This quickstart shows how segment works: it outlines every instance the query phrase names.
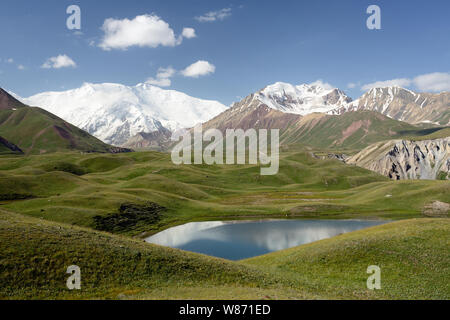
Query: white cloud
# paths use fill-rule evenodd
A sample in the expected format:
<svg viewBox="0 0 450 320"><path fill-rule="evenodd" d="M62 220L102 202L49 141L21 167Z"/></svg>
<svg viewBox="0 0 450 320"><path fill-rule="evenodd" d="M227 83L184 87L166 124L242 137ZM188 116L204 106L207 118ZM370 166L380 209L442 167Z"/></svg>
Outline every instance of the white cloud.
<svg viewBox="0 0 450 320"><path fill-rule="evenodd" d="M424 91L430 91L437 92L446 91L450 91L450 73L444 73L436 72L417 76L413 80L415 85L419 90Z"/></svg>
<svg viewBox="0 0 450 320"><path fill-rule="evenodd" d="M166 68L159 68L158 70L157 77L160 78L169 78L173 76L176 72L176 70L170 66Z"/></svg>
<svg viewBox="0 0 450 320"><path fill-rule="evenodd" d="M99 46L105 50L118 49L125 50L131 46L146 47L150 47L155 48L159 46L175 46L181 44L183 37L188 38L195 36L195 30L191 28L184 28L182 36L176 37L174 32L170 25L159 17L153 14L151 15L146 14L138 16L131 20L126 18L121 20L117 19L109 18L105 20L102 29L104 32L104 36Z"/></svg>
<svg viewBox="0 0 450 320"><path fill-rule="evenodd" d="M404 78L400 78L398 79L394 79L383 81L379 81L363 85L361 88L361 90L365 91L369 90L373 88L380 88L393 86L402 87L406 87L410 86L412 82L410 79Z"/></svg>
<svg viewBox="0 0 450 320"><path fill-rule="evenodd" d="M154 78L148 78L146 81L146 83L160 87L167 87L171 86L171 79L167 78L160 78L162 79Z"/></svg>
<svg viewBox="0 0 450 320"><path fill-rule="evenodd" d="M215 72L215 66L207 61L200 60L192 64L180 72L186 77L190 77L197 78L201 76L207 75Z"/></svg>
<svg viewBox="0 0 450 320"><path fill-rule="evenodd" d="M331 90L335 88L336 87L331 85L331 84L324 82L320 79L316 81L309 84L309 85L313 86L317 86L321 87L326 90Z"/></svg>
<svg viewBox="0 0 450 320"><path fill-rule="evenodd" d="M18 67L17 65L18 70L25 70L25 67L24 66L19 64Z"/></svg>
<svg viewBox="0 0 450 320"><path fill-rule="evenodd" d="M356 87L358 85L355 83L348 83L347 86L347 88L352 89Z"/></svg>
<svg viewBox="0 0 450 320"><path fill-rule="evenodd" d="M212 11L205 14L204 15L195 17L196 20L200 22L213 22L219 20L223 20L226 18L231 15L231 8L226 8L216 11Z"/></svg>
<svg viewBox="0 0 450 320"><path fill-rule="evenodd" d="M57 55L59 56L49 58L41 67L47 69L58 69L67 67L71 67L75 68L76 67L76 63L68 56L64 54L65 55Z"/></svg>
<svg viewBox="0 0 450 320"><path fill-rule="evenodd" d="M372 83L367 84L362 86L361 89L362 91L366 91L373 88L386 87L392 86L405 87L409 87L413 86L420 91L429 92L433 92L450 91L450 73L442 72L436 72L432 73L419 75L412 79L406 78L395 79L383 81L379 81Z"/></svg>
<svg viewBox="0 0 450 320"><path fill-rule="evenodd" d="M162 87L167 87L171 85L171 81L170 79L176 72L175 68L170 67L166 67L168 68L159 68L157 73L156 78L151 78L153 77L147 79L146 83Z"/></svg>
<svg viewBox="0 0 450 320"><path fill-rule="evenodd" d="M187 39L195 38L196 36L195 29L191 28L184 28L182 32L182 36Z"/></svg>
<svg viewBox="0 0 450 320"><path fill-rule="evenodd" d="M14 59L12 58L10 58L5 61L8 63L14 63Z"/></svg>

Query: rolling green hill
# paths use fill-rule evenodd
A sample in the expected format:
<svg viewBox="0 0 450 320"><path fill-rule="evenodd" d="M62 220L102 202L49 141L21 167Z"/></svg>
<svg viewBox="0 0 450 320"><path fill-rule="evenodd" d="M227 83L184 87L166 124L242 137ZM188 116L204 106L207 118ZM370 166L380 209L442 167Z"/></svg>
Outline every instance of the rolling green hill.
<svg viewBox="0 0 450 320"><path fill-rule="evenodd" d="M448 249L450 245L450 219L415 219L395 222L345 234L332 238L268 254L242 261L246 264L263 267L266 272L270 270L275 274L283 274L287 277L291 277L300 285L312 290L329 294L335 294L343 298L353 298L364 299L376 297L386 299L450 299L450 254ZM367 277L366 270L369 265L378 265L381 269L381 290L372 292L364 288Z"/></svg>
<svg viewBox="0 0 450 320"><path fill-rule="evenodd" d="M0 209L0 299L98 299L325 299L378 299L382 298L403 299L419 298L428 299L450 299L449 276L450 257L448 252L450 224L449 219L422 219L406 220L349 233L328 239L239 262L235 262L153 245L128 238L23 216ZM373 291L366 289L366 270L369 265L378 265L381 269L381 290ZM70 291L66 287L66 268L71 265L78 265L81 271L81 290Z"/></svg>
<svg viewBox="0 0 450 320"><path fill-rule="evenodd" d="M396 218L418 217L422 215L423 208L433 201L450 202L450 181L394 181L372 172L331 159L321 160L304 151L288 151L281 154L279 175L261 177L259 165L225 165L221 166L193 165L176 166L171 162L169 154L154 152L142 152L111 155L64 153L57 153L24 157L16 156L0 156L0 199L4 200L3 207L12 211L44 219L94 228L100 217L107 218L121 213L120 209L123 204L135 204L144 207L149 201L165 208L157 220L147 224L146 219L129 221L128 227L118 232L133 235L153 233L173 225L196 220L235 219L253 217L365 218L369 217ZM143 217L153 214L142 209Z"/></svg>
<svg viewBox="0 0 450 320"><path fill-rule="evenodd" d="M440 127L436 128L431 128L419 130L415 130L412 132L404 132L401 134L405 136L401 139L417 141L427 140L430 140L448 137L450 137L450 127Z"/></svg>
<svg viewBox="0 0 450 320"><path fill-rule="evenodd" d="M76 150L86 152L119 152L128 151L126 149L109 146L86 132L72 125L50 113L38 107L28 107L17 100L3 90L0 90L0 135L12 143L18 146L25 154L39 154L59 151L72 150Z"/></svg>
<svg viewBox="0 0 450 320"><path fill-rule="evenodd" d="M346 113L339 115L311 114L300 119L296 125L288 127L283 133L280 140L284 144L298 144L298 143L316 148L340 150L344 149L359 150L375 142L398 138L404 135L418 135L422 133L414 126L407 123L391 119L379 113L370 111L355 111Z"/></svg>
<svg viewBox="0 0 450 320"><path fill-rule="evenodd" d="M17 298L49 299L60 298L119 298L143 293L167 287L175 289L179 288L223 286L235 290L243 291L251 295L257 295L256 287L275 286L275 279L268 279L268 274L255 268L201 255L149 244L127 238L115 236L86 229L70 227L66 225L43 221L39 219L29 218L0 210L0 299ZM81 270L81 290L69 291L66 286L66 281L69 276L65 271L69 265L78 265Z"/></svg>

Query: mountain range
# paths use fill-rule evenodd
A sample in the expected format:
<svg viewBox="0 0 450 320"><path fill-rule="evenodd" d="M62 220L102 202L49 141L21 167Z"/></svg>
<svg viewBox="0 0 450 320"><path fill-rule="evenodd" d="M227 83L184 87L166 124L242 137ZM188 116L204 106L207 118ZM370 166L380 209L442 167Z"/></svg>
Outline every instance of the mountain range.
<svg viewBox="0 0 450 320"><path fill-rule="evenodd" d="M443 92L438 94L426 93L416 93L407 89L397 87L373 88L354 101L341 90L320 83L299 85L295 86L289 83L277 82L262 89L227 107L219 102L195 98L174 90L167 90L148 84L140 84L133 86L107 83L101 84L93 84L85 83L81 88L59 92L45 92L21 100L27 104L40 106L93 135L106 143L130 148L164 150L169 144L171 134L174 130L193 127L196 123L205 123L206 127L227 128L279 128L285 132L284 141L296 142L293 137L300 137L302 141L316 138L315 130L304 130L319 124L332 128L332 122L338 121L344 125L338 125L340 132L331 133L321 145L341 146L350 133L361 136L381 134L383 138L398 137L400 132L415 129L407 124L438 125L450 125L450 92ZM355 111L370 111L378 113L372 117L363 113L345 115ZM374 132L372 122L385 122L385 126L378 126L379 130ZM349 120L345 119L353 119L356 123L349 123L347 133L343 127ZM287 131L294 134L290 137L286 136ZM344 115L344 118L335 118L339 115ZM387 119L401 121L401 124Z"/></svg>
<svg viewBox="0 0 450 320"><path fill-rule="evenodd" d="M70 149L99 152L121 152L133 149L169 150L173 143L170 138L174 131L183 128L191 128L198 123L202 123L204 130L215 128L224 132L228 129L280 129L280 143L285 146L299 145L318 150L348 151L352 154L360 152L348 161L337 153L336 157L364 167L395 179L436 177L448 169L448 148L438 144L441 151L430 152L437 142L413 144L404 141L416 140L423 136L450 125L450 93L417 93L400 87L373 88L354 101L341 90L321 83L295 85L278 82L249 95L228 107L216 101L198 99L173 90L167 90L148 84L129 86L108 83L100 84L85 83L81 88L59 92L46 92L18 100L4 90L0 90L0 153L42 153ZM414 162L414 152L418 149L424 149L421 154L427 154L428 160ZM396 148L403 151L397 158L392 156ZM115 148L107 144L119 145L126 148ZM433 169L437 161L440 167L438 171ZM40 107L28 107L35 104ZM449 130L440 130L443 134ZM381 150L378 154L372 150Z"/></svg>
<svg viewBox="0 0 450 320"><path fill-rule="evenodd" d="M385 88L375 88L371 89L356 100L347 104L346 106L332 110L331 114L340 114L351 111L360 110L369 110L378 112L394 119L407 122L412 124L429 123L436 125L446 126L450 125L450 92L442 92L437 94L427 93L419 93L406 89L398 87L387 87Z"/></svg>
<svg viewBox="0 0 450 320"><path fill-rule="evenodd" d="M0 88L0 153L14 153L37 154L59 151L76 150L84 152L96 152L113 153L129 151L131 150L108 145L75 126L47 111L38 107L30 107L19 101L4 90Z"/></svg>
<svg viewBox="0 0 450 320"><path fill-rule="evenodd" d="M165 90L149 84L139 84L135 86L128 86L110 83L98 84L85 83L78 89L59 92L44 92L28 98L23 98L22 101L30 105L40 106L69 122L93 135L106 143L119 146L126 145L129 140L139 134L158 132L164 134L167 130L172 131L183 128L191 127L198 123L206 121L224 111L227 107L218 102L194 98L180 92L172 90Z"/></svg>

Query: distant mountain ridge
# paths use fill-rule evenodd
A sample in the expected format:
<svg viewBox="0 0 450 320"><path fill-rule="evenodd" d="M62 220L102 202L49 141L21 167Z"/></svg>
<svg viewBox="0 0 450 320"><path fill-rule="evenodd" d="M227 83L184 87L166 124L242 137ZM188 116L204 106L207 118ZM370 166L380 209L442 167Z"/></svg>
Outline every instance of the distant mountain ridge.
<svg viewBox="0 0 450 320"><path fill-rule="evenodd" d="M284 112L269 106L258 98L259 92L248 96L239 102L232 105L229 109L203 124L203 130L212 129L218 129L224 133L228 129L280 129L280 144L299 144L322 148L342 148L359 149L377 141L398 138L407 132L415 132L418 128L410 124L392 119L377 112L364 110L344 113L340 115L332 115L324 113L311 113L304 115Z"/></svg>
<svg viewBox="0 0 450 320"><path fill-rule="evenodd" d="M375 111L396 120L407 122L412 124L427 123L444 126L450 124L450 92L432 93L420 93L399 87L392 87L374 88L365 93L358 99L354 101L338 88L325 88L318 84L304 84L296 86L286 83L278 82L255 93L253 97L270 108L284 112L298 114L303 116L317 112L337 115L353 111Z"/></svg>
<svg viewBox="0 0 450 320"><path fill-rule="evenodd" d="M364 145L373 139L368 137L382 128L384 132L379 132L379 136L387 139L400 138L399 131L414 130L409 124L425 124L433 126L450 124L450 93L444 92L438 94L426 93L417 93L410 90L397 87L373 88L354 101L341 90L319 82L308 84L294 85L287 83L277 82L249 95L229 108L216 101L203 100L190 97L180 92L162 89L148 84L139 84L133 87L116 84L84 84L81 88L60 92L47 92L23 99L27 103L41 105L106 142L131 148L165 150L170 143L171 132L181 128L190 128L200 122L209 128L215 127L219 129L234 128L281 128L286 134L295 132L296 138L285 136L286 141L307 140L308 133L316 130L299 130L299 123L313 127L317 124L340 122L339 128L350 119L355 119L355 124L348 123L348 131L338 133L331 130L327 138L317 131L310 141L319 136L323 138L319 145L336 146L348 144L348 136L342 143L340 136L346 136L356 128L355 134L359 134L362 142L353 145ZM374 112L370 115L361 113L346 116L341 120L329 116L341 116L355 112ZM369 123L385 122L374 131ZM388 118L402 122L388 122ZM382 119L375 114L380 114L386 117ZM330 138L334 139L330 145Z"/></svg>
<svg viewBox="0 0 450 320"><path fill-rule="evenodd" d="M331 114L341 114L345 112L360 110L366 110L375 111L394 119L414 124L423 123L430 123L443 126L450 125L450 92L443 92L435 94L431 93L419 93L406 89L398 87L387 87L383 88L375 88L371 89L356 100L347 104L347 105L330 111Z"/></svg>
<svg viewBox="0 0 450 320"><path fill-rule="evenodd" d="M114 147L106 144L82 130L59 118L53 114L38 107L30 107L22 103L4 90L0 88L0 136L3 138L2 143L3 149L7 148L16 153L35 154L39 154L58 151L76 150L86 152L97 152L114 153L132 151L129 149Z"/></svg>
<svg viewBox="0 0 450 320"><path fill-rule="evenodd" d="M317 112L325 113L338 108L344 107L353 100L344 93L344 92L337 88L325 88L318 84L303 84L295 86L288 83L278 82L268 86L254 94L253 98L258 100L262 103L273 109L288 113L305 115Z"/></svg>
<svg viewBox="0 0 450 320"><path fill-rule="evenodd" d="M417 141L403 140L395 140L380 142L369 146L350 158L346 162L350 164L354 164L379 173L388 177L394 180L415 179L450 179L450 137L437 139Z"/></svg>
<svg viewBox="0 0 450 320"><path fill-rule="evenodd" d="M172 131L183 128L191 127L198 123L206 121L227 109L227 107L216 101L198 99L174 90L168 90L144 83L133 86L112 83L94 84L86 83L81 87L76 89L58 92L44 92L22 100L31 105L38 105L79 127L107 143L119 146L132 144L129 140L140 133L146 133L159 132L163 135L167 130Z"/></svg>

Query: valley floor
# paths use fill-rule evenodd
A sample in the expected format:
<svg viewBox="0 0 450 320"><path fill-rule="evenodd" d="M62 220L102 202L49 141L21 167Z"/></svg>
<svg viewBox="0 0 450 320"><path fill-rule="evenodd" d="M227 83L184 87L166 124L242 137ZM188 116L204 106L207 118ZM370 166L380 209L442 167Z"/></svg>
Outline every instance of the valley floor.
<svg viewBox="0 0 450 320"><path fill-rule="evenodd" d="M281 154L279 175L273 176L259 176L259 166L174 166L170 160L170 155L156 152L143 152L113 155L101 154L59 153L36 156L0 156L0 298L30 298L61 299L67 298L152 299L204 298L277 299L320 299L339 298L362 299L382 298L405 299L413 298L436 299L450 299L449 279L449 228L448 213L428 209L436 201L450 203L450 181L391 181L373 172L333 160L314 159L309 152L293 151ZM239 262L234 262L144 243L142 237L175 225L191 221L248 218L261 217L310 218L369 218L402 220ZM67 266L77 264L82 269L83 289L77 292L69 291L65 286ZM382 290L372 291L366 289L366 270L368 265L379 265L382 270Z"/></svg>
<svg viewBox="0 0 450 320"><path fill-rule="evenodd" d="M404 220L349 233L332 238L242 261L234 262L149 244L129 238L24 216L0 210L0 247L1 251L0 298L7 299L342 299L450 299L449 261L450 223L449 219L418 219ZM373 291L366 288L366 270L369 265L378 265L382 271L382 289ZM82 289L71 291L65 287L67 278L66 267L76 264L80 267L82 275Z"/></svg>

